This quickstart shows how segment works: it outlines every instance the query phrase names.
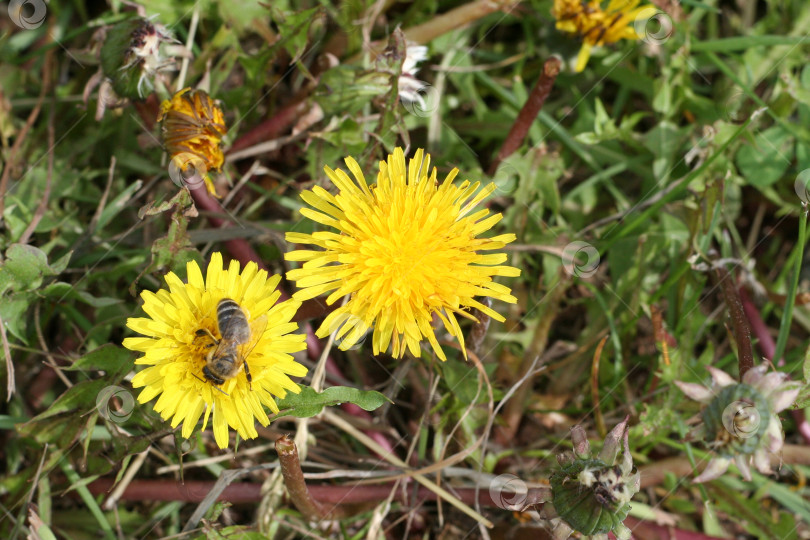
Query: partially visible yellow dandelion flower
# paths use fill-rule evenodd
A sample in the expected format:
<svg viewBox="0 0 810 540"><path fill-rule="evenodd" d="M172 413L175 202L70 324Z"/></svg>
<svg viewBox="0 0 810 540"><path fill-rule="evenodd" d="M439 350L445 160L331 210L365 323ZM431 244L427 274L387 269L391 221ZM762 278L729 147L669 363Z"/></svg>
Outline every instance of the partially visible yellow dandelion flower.
<svg viewBox="0 0 810 540"><path fill-rule="evenodd" d="M270 422L264 406L277 414L278 408L273 396L285 397L287 391L298 393L301 389L288 376L303 377L308 369L295 361L290 354L305 349L305 335L292 333L298 328L291 320L300 305L297 300L278 301L281 293L276 289L281 276L270 276L251 262L241 271L235 260L224 270L222 254L213 253L205 278L196 262L187 263L188 283L182 281L172 272L164 276L169 289L141 292L147 317L127 319L127 327L147 337L125 338L123 346L144 354L134 363L149 366L136 374L132 381L133 388L144 388L137 398L141 404L160 396L153 408L175 428L182 422L182 437L189 438L204 411L203 431L212 413L215 440L221 449L228 445L228 427L234 428L242 438L257 438L254 419L265 426ZM254 331L249 340L238 348L237 362L246 362L251 378L250 383L241 364L236 375L215 386L205 375L206 358L211 349L213 340L199 338L210 335L218 341L222 337L217 324L217 304L224 298L230 298L240 305Z"/></svg>
<svg viewBox="0 0 810 540"><path fill-rule="evenodd" d="M651 6L637 7L641 0L610 0L607 8L603 9L601 0L554 0L552 14L557 21L556 26L558 30L581 37L583 41L577 60L575 69L578 73L584 70L593 47L615 43L623 39L634 40L641 38L633 24L637 19L654 14L656 10Z"/></svg>
<svg viewBox="0 0 810 540"><path fill-rule="evenodd" d="M224 156L219 144L227 131L222 111L205 91L186 88L174 94L171 100L162 102L157 121L162 122L164 144L174 164L179 170L186 171L190 166L197 170L204 168L203 175L207 189L212 195L217 196L212 180L205 172L209 170L220 171L224 162Z"/></svg>
<svg viewBox="0 0 810 540"><path fill-rule="evenodd" d="M357 162L349 156L344 160L354 180L343 171L325 167L326 174L338 190L337 196L318 186L301 193L302 200L314 208L301 208L302 215L339 232L324 231L307 234L289 232L285 238L291 243L315 245L323 250L297 250L285 255L289 261L305 261L302 267L288 272L287 277L300 287L294 298L305 300L332 291L326 302L332 304L345 295L351 295L347 302L327 316L317 332L322 338L337 330L341 350L350 349L373 326L373 354L387 351L390 344L392 356L400 358L408 349L413 356L420 356L420 342L427 338L439 359L446 360L432 326L434 315L442 321L446 330L459 341L466 357L463 337L456 315L476 320L465 308L475 308L496 320L503 322L503 316L473 298L486 296L512 303L517 302L509 288L492 280L494 276L519 276L519 269L502 265L508 257L503 253L481 253L500 249L516 239L514 233L487 238L477 238L501 220L501 214L490 215L486 208L475 211L476 206L496 189L493 183L480 190L480 183L465 181L458 185L452 183L459 170L453 169L441 184L437 180L437 169L429 170L430 156L419 149L407 167L403 150L398 148L381 163L376 183L369 186Z"/></svg>

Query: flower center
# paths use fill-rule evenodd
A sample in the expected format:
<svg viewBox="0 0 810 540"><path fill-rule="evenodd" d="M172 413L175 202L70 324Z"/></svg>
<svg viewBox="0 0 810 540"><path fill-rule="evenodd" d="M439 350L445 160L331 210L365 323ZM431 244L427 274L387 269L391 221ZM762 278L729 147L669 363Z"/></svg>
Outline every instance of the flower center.
<svg viewBox="0 0 810 540"><path fill-rule="evenodd" d="M706 438L710 445L723 455L733 456L741 453L750 454L756 451L770 421L770 410L766 398L754 388L746 384L735 384L722 389L703 412L702 416L706 429Z"/></svg>

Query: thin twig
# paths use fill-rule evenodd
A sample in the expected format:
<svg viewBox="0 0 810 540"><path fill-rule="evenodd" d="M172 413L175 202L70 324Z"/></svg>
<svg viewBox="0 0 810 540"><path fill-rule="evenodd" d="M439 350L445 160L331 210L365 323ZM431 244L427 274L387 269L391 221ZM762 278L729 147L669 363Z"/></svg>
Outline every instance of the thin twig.
<svg viewBox="0 0 810 540"><path fill-rule="evenodd" d="M11 354L5 328L5 323L0 316L0 337L6 362L7 386L7 403L16 391L15 375L14 366L11 358Z"/></svg>
<svg viewBox="0 0 810 540"><path fill-rule="evenodd" d="M51 61L54 51L53 47L46 52L43 68L43 78L40 93L36 105L31 112L28 117L25 124L18 134L3 168L2 176L0 176L0 220L2 220L4 213L8 182L11 172L17 165L17 156L26 137L39 115L46 94L50 86L51 72Z"/></svg>
<svg viewBox="0 0 810 540"><path fill-rule="evenodd" d="M31 221L19 239L19 243L26 244L46 212L51 192L54 166L54 152L55 140L54 119L55 103L52 103L49 115L47 130L48 138L48 164L46 180L46 184L41 198L35 211Z"/></svg>
<svg viewBox="0 0 810 540"><path fill-rule="evenodd" d="M570 282L565 276L561 275L560 280L547 294L541 302L542 315L535 328L531 342L524 356L520 372L521 380L527 381L516 389L514 393L514 398L507 403L503 415L504 424L499 426L496 430L496 439L503 444L514 439L521 420L525 412L525 401L531 390L532 386L531 378L524 379L525 374L533 372L532 365L536 364L536 359L542 356L546 349L551 327L557 316L560 304L565 295Z"/></svg>
<svg viewBox="0 0 810 540"><path fill-rule="evenodd" d="M198 24L199 20L199 8L197 3L195 5L190 23L186 44L186 48L190 53L192 50ZM177 86L174 90L178 91L184 88L188 68L190 60L188 55L184 55L181 64L181 69L177 81Z"/></svg>
<svg viewBox="0 0 810 540"><path fill-rule="evenodd" d="M41 303L37 302L35 305L34 318L35 331L40 345L46 358L46 363L55 373L65 385L67 388L71 388L73 384L62 371L49 349L43 334L40 321Z"/></svg>
<svg viewBox="0 0 810 540"><path fill-rule="evenodd" d="M209 482L188 482L184 484L169 481L177 486L176 490L182 486L188 486L186 493L190 494L199 493L203 488L207 493L185 525L183 531L188 532L194 529L211 506L218 500L226 497L221 497L226 488L238 477L253 472L277 468L279 463L275 462L247 468L223 471L212 487ZM229 496L227 500L233 500ZM147 496L147 500L151 500Z"/></svg>
<svg viewBox="0 0 810 540"><path fill-rule="evenodd" d="M376 453L383 454L386 460L398 467L407 468L407 464L392 453L385 454L385 450L379 444L369 437L352 426L349 422L327 408L323 414L325 419L337 427L347 432L368 448ZM478 522L483 523L490 528L494 525L490 521L461 501L459 499L424 476L419 474L413 474L413 478L462 512Z"/></svg>
<svg viewBox="0 0 810 540"><path fill-rule="evenodd" d="M598 378L599 372L599 367L602 351L610 334L604 336L597 346L593 357L591 373L591 389L595 419L597 430L601 439L606 436L606 429L602 412L600 408L599 387L599 382Z"/></svg>
<svg viewBox="0 0 810 540"><path fill-rule="evenodd" d="M114 173L116 164L116 160L115 156L112 156L110 162L110 166L108 170L108 176L104 191L99 201L99 204L88 228L88 234L92 234L95 230L99 222L108 199L114 177Z"/></svg>
<svg viewBox="0 0 810 540"><path fill-rule="evenodd" d="M41 459L36 472L31 482L31 489L28 495L26 504L30 504L33 499L34 493L38 485L44 462L48 452L49 443L46 442L44 445L43 452Z"/></svg>
<svg viewBox="0 0 810 540"><path fill-rule="evenodd" d="M147 449L138 454L129 466L124 476L121 481L116 487L103 505L103 510L110 511L115 507L128 486L132 481L144 462L149 452L149 446Z"/></svg>
<svg viewBox="0 0 810 540"><path fill-rule="evenodd" d="M670 360L667 339L667 334L663 326L663 316L661 311L656 305L650 306L651 314L651 318L653 326L654 338L661 350L662 357L665 365L670 365Z"/></svg>

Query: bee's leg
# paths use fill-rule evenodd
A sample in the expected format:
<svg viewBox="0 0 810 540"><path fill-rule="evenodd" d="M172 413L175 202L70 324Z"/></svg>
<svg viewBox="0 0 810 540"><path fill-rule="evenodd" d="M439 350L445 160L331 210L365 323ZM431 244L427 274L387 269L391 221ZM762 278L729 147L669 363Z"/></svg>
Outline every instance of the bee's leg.
<svg viewBox="0 0 810 540"><path fill-rule="evenodd" d="M212 385L213 388L218 391L222 393L227 396L229 396L229 394L223 391L223 390L216 386Z"/></svg>
<svg viewBox="0 0 810 540"><path fill-rule="evenodd" d="M198 328L195 333L196 337L195 340L202 338L207 336L211 341L204 346L206 348L210 348L218 344L219 342L212 333L208 330L203 328Z"/></svg>
<svg viewBox="0 0 810 540"><path fill-rule="evenodd" d="M222 393L227 396L229 396L229 394L225 392L220 388L213 384L211 386L216 390ZM191 374L199 380L205 383L210 382L206 380L193 373Z"/></svg>
<svg viewBox="0 0 810 540"><path fill-rule="evenodd" d="M248 365L246 361L247 360L243 360L244 367L246 375L247 380L249 385L249 388L252 392L252 377L250 373Z"/></svg>

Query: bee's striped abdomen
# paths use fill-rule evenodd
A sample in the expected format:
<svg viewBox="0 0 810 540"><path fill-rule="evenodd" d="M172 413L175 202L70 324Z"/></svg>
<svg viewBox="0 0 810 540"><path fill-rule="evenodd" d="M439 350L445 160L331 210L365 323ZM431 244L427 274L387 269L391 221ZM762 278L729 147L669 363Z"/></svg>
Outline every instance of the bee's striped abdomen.
<svg viewBox="0 0 810 540"><path fill-rule="evenodd" d="M250 326L244 312L238 304L233 300L229 298L224 298L218 302L217 311L217 320L220 333L222 340L229 341L239 344L247 343L250 339Z"/></svg>

